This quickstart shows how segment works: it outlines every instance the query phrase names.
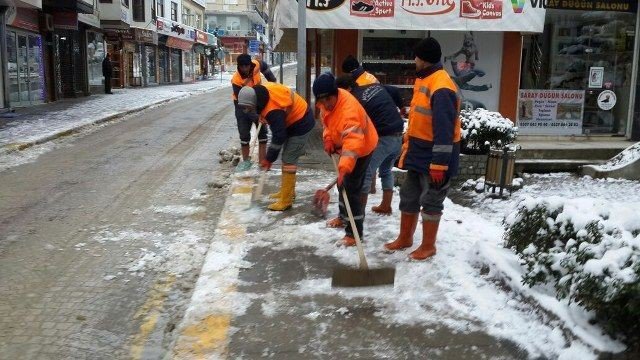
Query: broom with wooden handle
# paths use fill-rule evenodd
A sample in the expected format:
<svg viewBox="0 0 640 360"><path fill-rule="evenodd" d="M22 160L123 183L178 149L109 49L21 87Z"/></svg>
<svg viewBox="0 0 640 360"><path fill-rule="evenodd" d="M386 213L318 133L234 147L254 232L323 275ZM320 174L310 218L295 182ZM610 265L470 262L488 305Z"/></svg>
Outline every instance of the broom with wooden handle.
<svg viewBox="0 0 640 360"><path fill-rule="evenodd" d="M343 187L341 192L355 240L359 258L359 269L347 268L339 268L333 270L332 279L332 287L365 287L370 286L393 285L395 277L395 268L388 268L370 269L367 262L360 237L355 222L347 195L346 191ZM336 157L331 156L336 170L339 173Z"/></svg>

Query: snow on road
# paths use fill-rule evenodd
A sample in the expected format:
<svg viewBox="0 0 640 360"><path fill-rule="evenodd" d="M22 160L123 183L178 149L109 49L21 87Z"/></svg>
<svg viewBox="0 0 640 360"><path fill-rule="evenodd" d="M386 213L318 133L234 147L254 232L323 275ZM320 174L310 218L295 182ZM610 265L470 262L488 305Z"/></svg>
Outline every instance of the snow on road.
<svg viewBox="0 0 640 360"><path fill-rule="evenodd" d="M167 101L184 98L189 96L206 92L229 85L231 74L223 74L222 81L218 76L216 79L187 84L141 88L128 88L115 90L114 95L95 95L88 99L63 110L52 111L36 115L26 115L0 131L0 148L9 144L27 143L39 140L58 133L96 122L109 117Z"/></svg>

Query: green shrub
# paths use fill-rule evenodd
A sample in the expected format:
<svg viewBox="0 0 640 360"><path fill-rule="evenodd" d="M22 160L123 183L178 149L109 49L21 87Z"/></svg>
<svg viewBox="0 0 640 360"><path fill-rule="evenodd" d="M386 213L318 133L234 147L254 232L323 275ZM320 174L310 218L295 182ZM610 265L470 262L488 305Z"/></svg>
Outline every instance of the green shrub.
<svg viewBox="0 0 640 360"><path fill-rule="evenodd" d="M505 219L505 246L514 250L525 267L523 283L529 286L540 284L553 284L558 299L567 299L595 312L596 318L611 335L623 335L629 343L640 340L640 240L637 221L623 221L625 214L606 209L622 209L626 206L609 204L605 206L592 200L563 200L559 198L544 199L525 199L518 207L516 212Z"/></svg>
<svg viewBox="0 0 640 360"><path fill-rule="evenodd" d="M476 109L474 110L462 110L460 114L462 130L462 152L466 154L488 154L490 148L501 148L514 142L517 136L517 129L509 119L503 117L500 113L487 111L486 109Z"/></svg>

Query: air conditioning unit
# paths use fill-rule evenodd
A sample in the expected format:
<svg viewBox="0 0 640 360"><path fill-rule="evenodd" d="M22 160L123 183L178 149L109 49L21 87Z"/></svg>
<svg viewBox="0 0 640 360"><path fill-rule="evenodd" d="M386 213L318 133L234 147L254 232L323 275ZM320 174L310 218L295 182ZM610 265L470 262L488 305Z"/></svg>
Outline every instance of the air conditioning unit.
<svg viewBox="0 0 640 360"><path fill-rule="evenodd" d="M54 26L53 15L44 13L41 17L40 20L40 26L42 31L50 32L54 31Z"/></svg>

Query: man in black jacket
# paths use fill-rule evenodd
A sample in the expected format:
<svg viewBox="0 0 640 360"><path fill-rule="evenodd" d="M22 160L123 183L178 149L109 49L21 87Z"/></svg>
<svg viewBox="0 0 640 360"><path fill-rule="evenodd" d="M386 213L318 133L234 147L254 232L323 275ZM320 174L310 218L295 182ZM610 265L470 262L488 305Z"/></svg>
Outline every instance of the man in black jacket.
<svg viewBox="0 0 640 360"><path fill-rule="evenodd" d="M381 205L372 207L373 212L384 215L390 215L392 211L391 206L394 180L391 170L396 159L399 156L402 144L402 137L404 122L398 109L404 105L396 87L374 83L363 86L358 86L351 75L343 75L336 80L336 85L351 92L359 101L373 122L379 137L378 143L372 155L364 180L361 196L361 200L364 210L373 178L377 169L382 183L383 193Z"/></svg>
<svg viewBox="0 0 640 360"><path fill-rule="evenodd" d="M102 63L102 71L103 75L105 78L104 86L105 90L105 94L112 94L111 89L112 65L110 59L110 55L107 53Z"/></svg>

